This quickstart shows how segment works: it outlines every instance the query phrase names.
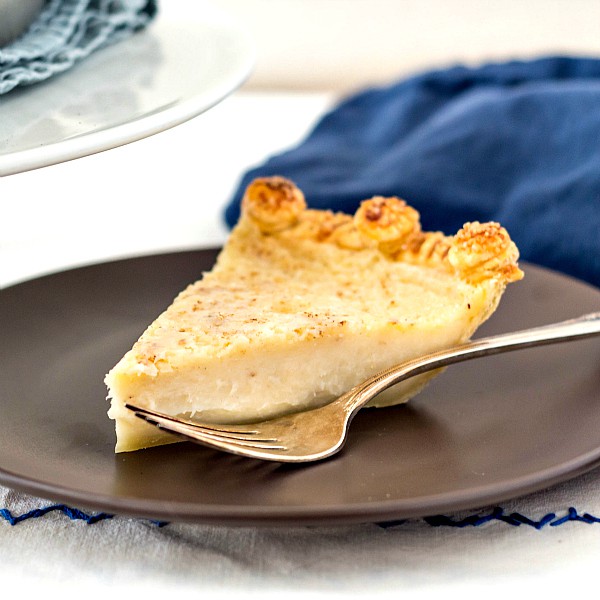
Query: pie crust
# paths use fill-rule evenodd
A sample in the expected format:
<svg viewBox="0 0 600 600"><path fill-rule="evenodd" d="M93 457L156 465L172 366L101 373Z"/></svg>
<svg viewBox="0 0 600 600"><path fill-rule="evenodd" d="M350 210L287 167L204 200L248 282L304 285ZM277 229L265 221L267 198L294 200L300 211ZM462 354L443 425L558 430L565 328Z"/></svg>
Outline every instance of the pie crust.
<svg viewBox="0 0 600 600"><path fill-rule="evenodd" d="M139 420L124 407L126 402L172 414L183 414L214 422L249 422L321 405L378 371L416 356L466 341L494 311L507 284L524 276L517 264L518 251L505 229L497 223L466 223L455 236L421 230L418 211L397 197L375 197L363 202L355 215L308 209L302 191L282 176L254 180L245 192L240 219L217 260L214 269L180 293L169 308L154 321L106 377L111 405L109 416L116 421L117 453L172 442L179 439ZM404 382L374 399L373 407L402 403L418 392L435 373L428 373Z"/></svg>

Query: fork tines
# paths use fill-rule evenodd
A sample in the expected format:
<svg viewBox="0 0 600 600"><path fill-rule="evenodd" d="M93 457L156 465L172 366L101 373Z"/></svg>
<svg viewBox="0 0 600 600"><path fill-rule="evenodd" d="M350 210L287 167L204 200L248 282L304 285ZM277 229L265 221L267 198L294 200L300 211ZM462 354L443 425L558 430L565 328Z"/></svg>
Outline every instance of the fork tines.
<svg viewBox="0 0 600 600"><path fill-rule="evenodd" d="M126 408L134 412L136 416L164 430L183 436L192 441L220 447L233 445L251 448L258 448L268 450L286 450L285 446L278 443L276 439L259 437L260 432L253 428L242 428L238 426L230 428L225 425L200 423L187 419L172 416L142 407L126 404Z"/></svg>

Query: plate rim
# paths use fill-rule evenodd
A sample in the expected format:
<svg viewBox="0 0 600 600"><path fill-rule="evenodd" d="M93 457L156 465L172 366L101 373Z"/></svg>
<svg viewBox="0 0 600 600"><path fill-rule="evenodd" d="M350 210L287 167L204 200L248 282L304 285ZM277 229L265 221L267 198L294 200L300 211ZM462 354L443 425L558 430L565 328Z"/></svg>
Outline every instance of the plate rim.
<svg viewBox="0 0 600 600"><path fill-rule="evenodd" d="M523 475L514 486L504 487L499 483L475 488L480 491L477 495L453 492L421 497L418 508L410 499L396 500L384 500L368 503L355 503L349 506L289 507L269 507L268 511L262 506L251 507L240 505L212 505L184 502L158 501L146 499L122 499L104 494L95 494L92 500L83 492L59 485L53 485L31 478L23 478L0 466L0 484L15 490L63 503L72 502L86 508L103 512L109 511L114 516L221 526L248 527L311 526L348 525L434 517L443 512L458 512L469 509L474 510L507 500L513 500L564 482L589 472L600 467L600 447L581 457L562 463L562 469L548 468L529 477Z"/></svg>

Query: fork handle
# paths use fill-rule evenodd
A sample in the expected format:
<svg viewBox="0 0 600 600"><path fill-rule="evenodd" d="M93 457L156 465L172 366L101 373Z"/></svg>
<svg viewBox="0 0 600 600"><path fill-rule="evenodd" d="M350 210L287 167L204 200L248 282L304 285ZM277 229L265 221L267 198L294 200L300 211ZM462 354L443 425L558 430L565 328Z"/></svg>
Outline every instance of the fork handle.
<svg viewBox="0 0 600 600"><path fill-rule="evenodd" d="M411 377L442 367L480 357L508 352L514 350L580 339L600 334L600 312L594 312L576 318L553 324L484 338L459 345L448 349L442 350L413 359L379 372L354 388L343 397L347 410L353 413L377 395L386 389Z"/></svg>

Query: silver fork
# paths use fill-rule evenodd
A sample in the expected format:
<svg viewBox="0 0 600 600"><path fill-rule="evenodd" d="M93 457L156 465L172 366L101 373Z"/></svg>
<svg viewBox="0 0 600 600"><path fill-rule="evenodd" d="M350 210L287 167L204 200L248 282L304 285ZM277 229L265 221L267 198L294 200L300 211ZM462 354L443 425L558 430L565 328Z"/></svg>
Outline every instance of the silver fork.
<svg viewBox="0 0 600 600"><path fill-rule="evenodd" d="M410 360L376 374L325 406L256 423L229 425L203 423L171 416L141 407L125 404L138 417L165 430L197 443L242 456L266 460L297 463L322 460L340 451L345 443L350 422L360 408L382 391L398 383L421 373L478 357L502 353L518 349L580 339L600 334L600 311L555 324L484 338Z"/></svg>

